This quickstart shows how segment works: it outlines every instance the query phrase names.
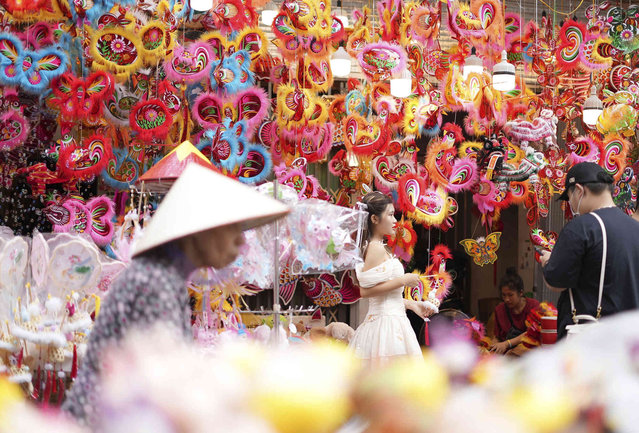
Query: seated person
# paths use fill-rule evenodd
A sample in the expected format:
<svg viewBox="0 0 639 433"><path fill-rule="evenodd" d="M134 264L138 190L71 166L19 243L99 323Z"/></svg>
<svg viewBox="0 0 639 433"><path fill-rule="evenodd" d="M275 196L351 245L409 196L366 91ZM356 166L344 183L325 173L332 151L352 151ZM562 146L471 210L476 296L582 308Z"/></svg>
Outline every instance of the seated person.
<svg viewBox="0 0 639 433"><path fill-rule="evenodd" d="M520 343L526 332L527 328L525 322L528 315L531 311L539 305L539 301L524 296L524 286L522 278L518 275L515 268L508 268L499 285L501 297L503 302L497 305L494 314L494 334L497 341L492 344L490 350L498 354L503 354L520 355L521 349L514 350Z"/></svg>

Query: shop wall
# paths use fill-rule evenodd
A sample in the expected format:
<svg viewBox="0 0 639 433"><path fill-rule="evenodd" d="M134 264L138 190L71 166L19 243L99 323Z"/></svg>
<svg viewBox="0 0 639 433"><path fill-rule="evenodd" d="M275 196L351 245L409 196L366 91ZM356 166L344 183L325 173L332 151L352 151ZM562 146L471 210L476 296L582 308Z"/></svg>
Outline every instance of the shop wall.
<svg viewBox="0 0 639 433"><path fill-rule="evenodd" d="M517 267L519 260L519 252L518 248L519 240L519 224L518 207L508 207L502 214L501 220L503 224L500 247L497 253L499 258L495 264L487 264L482 267L472 263L470 266L470 315L479 316L478 301L483 298L498 297L497 283L505 273L507 268L513 266ZM477 226L476 234L469 236L474 238L487 235L485 229L481 224L477 225L477 217L473 215L471 221L473 227Z"/></svg>

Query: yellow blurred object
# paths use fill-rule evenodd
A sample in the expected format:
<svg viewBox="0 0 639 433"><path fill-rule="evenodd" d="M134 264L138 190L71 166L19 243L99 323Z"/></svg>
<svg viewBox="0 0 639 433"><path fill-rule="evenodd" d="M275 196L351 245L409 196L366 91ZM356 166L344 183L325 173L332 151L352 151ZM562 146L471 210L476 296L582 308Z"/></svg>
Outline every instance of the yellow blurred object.
<svg viewBox="0 0 639 433"><path fill-rule="evenodd" d="M20 388L15 384L8 381L7 379L0 377L0 420L8 419L5 412L14 404L19 402L23 400L23 394ZM0 427L3 423L0 421Z"/></svg>
<svg viewBox="0 0 639 433"><path fill-rule="evenodd" d="M419 409L436 410L445 402L449 391L449 385L446 370L430 355L426 354L423 361L416 359L405 358L392 363L387 367L372 375L370 384L380 392L395 395L415 404Z"/></svg>
<svg viewBox="0 0 639 433"><path fill-rule="evenodd" d="M598 131L603 134L620 133L627 137L634 136L636 126L639 114L635 108L627 104L614 104L604 108L602 113L598 118L596 126Z"/></svg>
<svg viewBox="0 0 639 433"><path fill-rule="evenodd" d="M262 369L256 377L256 389L252 396L252 405L258 414L267 421L280 433L326 433L333 432L348 419L352 411L349 393L352 377L357 365L351 354L340 345L321 342L303 350L284 351L273 354L262 363Z"/></svg>
<svg viewBox="0 0 639 433"><path fill-rule="evenodd" d="M577 408L575 402L565 393L558 390L553 390L541 388L523 387L514 390L507 400L506 404L511 413L532 429L540 433L548 433L562 431L573 423L577 414Z"/></svg>

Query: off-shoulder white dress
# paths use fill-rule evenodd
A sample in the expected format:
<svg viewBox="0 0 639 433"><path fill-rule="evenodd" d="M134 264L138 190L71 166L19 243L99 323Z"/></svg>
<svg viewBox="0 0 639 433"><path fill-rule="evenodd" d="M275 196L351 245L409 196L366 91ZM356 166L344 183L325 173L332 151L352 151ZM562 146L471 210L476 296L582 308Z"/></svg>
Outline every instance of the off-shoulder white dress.
<svg viewBox="0 0 639 433"><path fill-rule="evenodd" d="M382 364L395 357L404 356L411 356L422 357L422 353L415 334L407 317L403 299L403 288L399 288L385 294L369 298L369 308L365 320L357 329L353 338L350 343L350 347L355 351L356 356L374 364ZM356 273L360 286L364 288L369 288L381 283L404 275L404 268L398 258L390 258L381 264L366 271L362 271L363 264L358 265Z"/></svg>

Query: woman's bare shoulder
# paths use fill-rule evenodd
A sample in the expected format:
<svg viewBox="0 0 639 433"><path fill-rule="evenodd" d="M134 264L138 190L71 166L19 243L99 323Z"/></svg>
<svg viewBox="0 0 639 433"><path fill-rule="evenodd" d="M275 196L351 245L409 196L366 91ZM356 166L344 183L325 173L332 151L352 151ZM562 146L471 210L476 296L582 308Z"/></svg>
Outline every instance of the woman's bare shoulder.
<svg viewBox="0 0 639 433"><path fill-rule="evenodd" d="M364 265L361 271L365 271L378 266L388 260L388 253L385 247L379 243L375 242L368 245L364 260Z"/></svg>

